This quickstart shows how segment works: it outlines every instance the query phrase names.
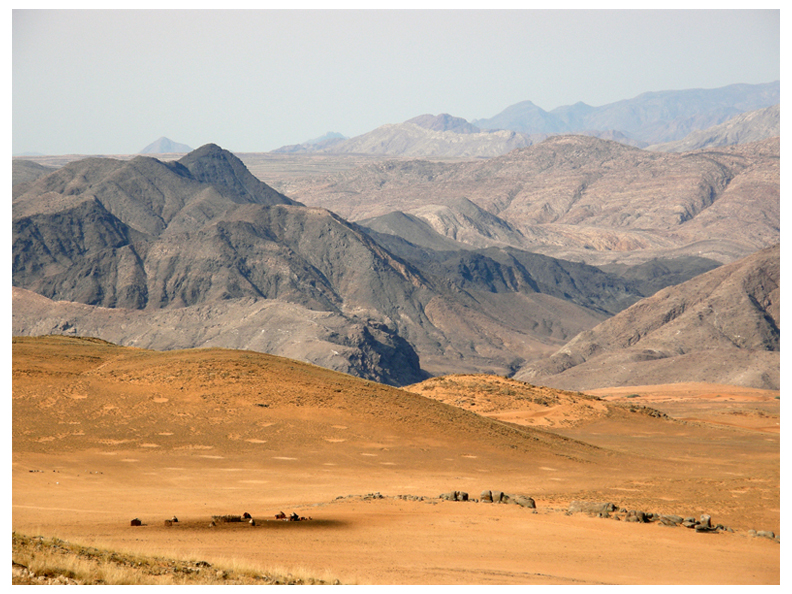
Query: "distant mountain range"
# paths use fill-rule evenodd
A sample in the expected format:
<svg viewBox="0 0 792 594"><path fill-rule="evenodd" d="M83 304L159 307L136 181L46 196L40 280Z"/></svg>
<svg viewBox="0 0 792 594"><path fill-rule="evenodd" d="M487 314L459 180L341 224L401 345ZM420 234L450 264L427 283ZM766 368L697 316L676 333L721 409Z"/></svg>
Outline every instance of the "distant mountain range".
<svg viewBox="0 0 792 594"><path fill-rule="evenodd" d="M780 136L780 104L769 107L741 114L713 127L692 132L683 139L671 142L649 146L646 150L669 152L686 152L706 148L710 148L749 143Z"/></svg>
<svg viewBox="0 0 792 594"><path fill-rule="evenodd" d="M138 154L157 154L180 153L188 153L193 149L185 144L177 143L165 137L161 137L141 150Z"/></svg>
<svg viewBox="0 0 792 594"><path fill-rule="evenodd" d="M447 114L418 116L400 124L387 124L365 134L349 139L335 137L276 149L274 153L322 153L345 154L351 153L402 156L426 156L491 157L534 144L554 135L579 134L612 140L640 148L681 140L690 133L715 126L743 113L780 104L780 82L754 85L738 84L716 89L698 89L644 93L634 98L594 108L581 102L572 105L560 107L548 112L527 100L508 107L494 117L470 122ZM753 135L755 140L769 137ZM706 145L700 144L692 148L701 148Z"/></svg>
<svg viewBox="0 0 792 594"><path fill-rule="evenodd" d="M433 250L450 240L469 247L508 246L599 265L614 262L638 264L656 257L703 256L727 263L780 241L780 145L778 137L748 144L684 154L650 152L614 142L583 136L555 136L535 145L485 160L447 163L438 161L394 159L373 163L339 173L295 180L280 189L306 204L324 207L377 231L391 233Z"/></svg>

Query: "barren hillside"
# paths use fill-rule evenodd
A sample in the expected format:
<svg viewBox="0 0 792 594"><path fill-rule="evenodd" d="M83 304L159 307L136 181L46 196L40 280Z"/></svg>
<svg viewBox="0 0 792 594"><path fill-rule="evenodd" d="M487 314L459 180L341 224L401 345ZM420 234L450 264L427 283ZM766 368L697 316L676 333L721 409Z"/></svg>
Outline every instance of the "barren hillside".
<svg viewBox="0 0 792 594"><path fill-rule="evenodd" d="M738 261L703 274L682 284L664 289L576 337L550 358L527 366L514 376L518 379L569 389L587 389L673 381L699 381L778 389L780 367L780 250L778 245Z"/></svg>

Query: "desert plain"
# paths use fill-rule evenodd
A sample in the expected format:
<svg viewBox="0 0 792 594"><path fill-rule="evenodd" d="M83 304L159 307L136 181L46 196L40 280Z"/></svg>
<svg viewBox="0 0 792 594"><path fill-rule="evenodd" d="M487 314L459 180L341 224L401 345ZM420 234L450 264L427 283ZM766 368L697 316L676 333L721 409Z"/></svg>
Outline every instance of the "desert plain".
<svg viewBox="0 0 792 594"><path fill-rule="evenodd" d="M780 532L780 392L711 384L681 384L602 389L587 394L542 388L494 375L440 376L401 390L288 359L247 351L196 349L161 352L113 345L100 340L50 336L13 338L12 529L18 534L52 536L72 542L122 551L279 568L346 584L780 584L780 545L776 539L754 536L750 530ZM617 509L700 518L704 513L729 530L702 532L680 526L629 522L617 511L607 518L567 511L572 501L612 502ZM533 498L536 508L480 501L486 490ZM247 512L257 521L210 525L212 516ZM470 501L449 501L439 496L456 491L468 493ZM274 518L280 511L311 519L288 523Z"/></svg>

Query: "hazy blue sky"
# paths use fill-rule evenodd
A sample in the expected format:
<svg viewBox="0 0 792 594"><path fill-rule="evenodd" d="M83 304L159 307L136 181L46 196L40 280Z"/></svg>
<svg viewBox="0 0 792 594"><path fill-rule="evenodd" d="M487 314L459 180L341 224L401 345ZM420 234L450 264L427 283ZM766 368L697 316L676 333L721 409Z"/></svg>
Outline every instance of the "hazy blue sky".
<svg viewBox="0 0 792 594"><path fill-rule="evenodd" d="M547 110L581 101L597 107L648 91L720 87L735 83L763 83L780 79L780 14L778 10L664 11L476 11L94 11L14 10L13 15L13 151L52 154L135 153L162 135L195 148L210 141L238 152L267 151L334 131L353 136L425 113L447 113L470 120L492 116L513 104L527 99Z"/></svg>

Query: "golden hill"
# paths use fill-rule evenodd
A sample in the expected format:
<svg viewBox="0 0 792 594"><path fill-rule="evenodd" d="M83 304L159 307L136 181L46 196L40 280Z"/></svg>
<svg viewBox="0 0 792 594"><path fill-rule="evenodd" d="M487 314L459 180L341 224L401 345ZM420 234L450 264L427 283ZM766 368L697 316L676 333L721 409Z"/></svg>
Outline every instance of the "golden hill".
<svg viewBox="0 0 792 594"><path fill-rule="evenodd" d="M450 405L412 393L288 359L253 352L218 349L198 349L162 352L116 346L99 340L54 336L13 339L14 422L14 449L40 452L78 450L89 448L142 448L153 451L185 451L250 452L280 456L304 455L307 448L314 462L327 462L341 452L375 452L382 464L402 462L408 449L421 465L445 454L464 438L467 455L488 452L509 457L518 452L543 453L550 456L584 457L596 448L548 433L506 425Z"/></svg>

